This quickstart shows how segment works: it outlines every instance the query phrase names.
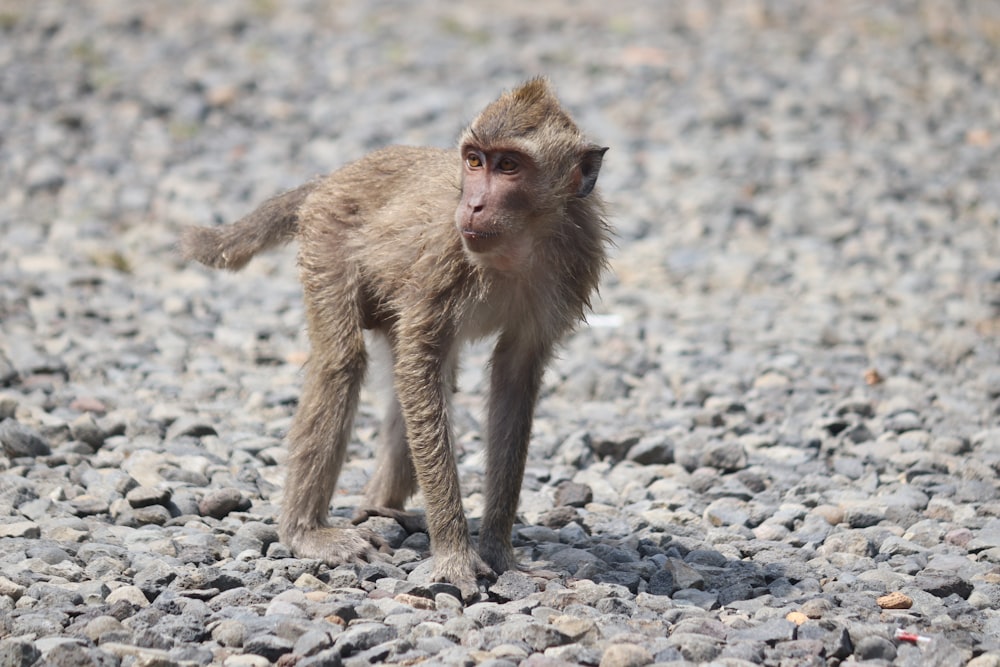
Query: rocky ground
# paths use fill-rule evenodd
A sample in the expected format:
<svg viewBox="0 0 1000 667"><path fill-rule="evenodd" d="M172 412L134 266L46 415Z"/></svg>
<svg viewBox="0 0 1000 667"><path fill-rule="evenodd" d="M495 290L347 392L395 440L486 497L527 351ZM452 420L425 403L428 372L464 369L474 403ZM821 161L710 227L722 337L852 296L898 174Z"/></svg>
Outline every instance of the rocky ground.
<svg viewBox="0 0 1000 667"><path fill-rule="evenodd" d="M983 1L667 3L653 0L462 3L251 1L229 3L2 0L0 21L0 665L533 665L1000 665L1000 5ZM240 275L224 275L181 263L173 248L181 226L233 220L266 197L388 143L451 145L465 122L502 90L540 72L549 76L590 137L610 147L601 180L618 234L615 258L590 323L573 336L545 379L515 538L522 559L559 573L554 580L508 572L465 607L448 587L427 581L428 538L380 518L367 522L396 548L382 563L336 568L292 557L274 534L288 428L307 351L293 248L261 257ZM468 355L455 408L468 513L480 515L482 368L486 346ZM368 390L333 514L347 522L371 468L379 400Z"/></svg>

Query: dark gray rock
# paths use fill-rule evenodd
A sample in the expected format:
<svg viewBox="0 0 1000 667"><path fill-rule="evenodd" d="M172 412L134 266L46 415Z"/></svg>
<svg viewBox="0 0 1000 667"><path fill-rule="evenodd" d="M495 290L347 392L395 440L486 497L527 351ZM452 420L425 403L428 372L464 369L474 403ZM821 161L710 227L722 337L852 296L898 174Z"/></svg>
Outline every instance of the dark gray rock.
<svg viewBox="0 0 1000 667"><path fill-rule="evenodd" d="M97 647L69 642L56 644L49 651L43 651L43 660L45 665L50 665L54 667L78 667L82 665L97 667L117 667L120 663L119 659L115 656L103 651Z"/></svg>
<svg viewBox="0 0 1000 667"><path fill-rule="evenodd" d="M296 667L342 667L343 663L339 650L334 648L322 651L314 655L305 657L296 662Z"/></svg>
<svg viewBox="0 0 1000 667"><path fill-rule="evenodd" d="M168 440L172 440L183 437L198 438L218 434L213 424L203 421L198 418L185 415L173 422L167 430L166 436Z"/></svg>
<svg viewBox="0 0 1000 667"><path fill-rule="evenodd" d="M648 580L647 591L651 594L656 595L669 596L678 589L677 588L672 573L664 568L654 573L652 577Z"/></svg>
<svg viewBox="0 0 1000 667"><path fill-rule="evenodd" d="M645 465L654 464L668 464L674 461L674 444L671 438L665 434L654 434L642 438L635 444L629 448L626 458L637 463Z"/></svg>
<svg viewBox="0 0 1000 667"><path fill-rule="evenodd" d="M237 488L222 488L211 492L204 497L199 504L198 508L201 515L220 519L235 511L244 511L250 508L251 504L249 499L245 497Z"/></svg>
<svg viewBox="0 0 1000 667"><path fill-rule="evenodd" d="M973 589L973 585L953 572L928 568L916 574L913 583L916 587L938 597L943 598L953 595L957 595L963 598L968 598Z"/></svg>
<svg viewBox="0 0 1000 667"><path fill-rule="evenodd" d="M334 648L344 657L367 650L394 639L397 632L391 627L376 623L362 623L352 624L335 638Z"/></svg>
<svg viewBox="0 0 1000 667"><path fill-rule="evenodd" d="M262 656L266 658L273 663L286 654L291 652L293 648L293 643L287 639L271 634L254 634L244 641L243 648L245 652Z"/></svg>
<svg viewBox="0 0 1000 667"><path fill-rule="evenodd" d="M736 641L752 641L773 644L779 642L792 640L795 636L795 624L783 618L778 618L770 620L758 625L743 629L730 631L728 637Z"/></svg>
<svg viewBox="0 0 1000 667"><path fill-rule="evenodd" d="M825 648L826 656L830 658L843 659L851 655L855 651L846 627L834 621L821 619L808 621L799 626L796 632L796 637L800 640L806 640L813 639L822 641Z"/></svg>
<svg viewBox="0 0 1000 667"><path fill-rule="evenodd" d="M896 657L896 649L892 642L882 637L872 635L861 638L856 644L854 648L854 656L860 660L881 660L889 662L893 661Z"/></svg>
<svg viewBox="0 0 1000 667"><path fill-rule="evenodd" d="M529 577L523 573L515 570L509 570L500 575L494 584L489 587L489 593L495 597L502 601L517 600L525 598L539 590L537 584Z"/></svg>
<svg viewBox="0 0 1000 667"><path fill-rule="evenodd" d="M49 444L38 431L16 421L12 419L4 419L0 424L0 444L7 455L14 458L21 457L31 457L44 456L52 453Z"/></svg>
<svg viewBox="0 0 1000 667"><path fill-rule="evenodd" d="M170 489L164 488L144 487L140 486L132 489L125 496L132 508L142 508L154 505L164 505L171 500L172 493Z"/></svg>
<svg viewBox="0 0 1000 667"><path fill-rule="evenodd" d="M153 560L137 571L132 581L144 594L149 599L154 599L170 584L177 575L176 569L171 565L163 561Z"/></svg>
<svg viewBox="0 0 1000 667"><path fill-rule="evenodd" d="M245 551L251 551L263 555L270 544L278 541L277 529L272 525L256 522L247 522L238 529L230 539L229 544L230 553L234 557Z"/></svg>
<svg viewBox="0 0 1000 667"><path fill-rule="evenodd" d="M292 648L292 652L296 655L301 656L310 656L317 655L333 646L333 638L329 633L318 630L308 630L296 639Z"/></svg>

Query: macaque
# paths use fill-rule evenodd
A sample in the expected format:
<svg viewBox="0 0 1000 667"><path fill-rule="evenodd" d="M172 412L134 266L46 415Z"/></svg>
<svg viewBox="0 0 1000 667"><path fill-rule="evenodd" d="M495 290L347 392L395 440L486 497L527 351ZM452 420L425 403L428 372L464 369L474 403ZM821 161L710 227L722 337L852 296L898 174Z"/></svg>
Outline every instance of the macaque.
<svg viewBox="0 0 1000 667"><path fill-rule="evenodd" d="M532 425L533 412L545 368L559 340L584 317L604 269L610 234L604 206L594 188L606 149L586 140L544 80L538 77L501 96L482 111L460 137L457 150L395 146L379 150L339 170L270 199L243 219L222 228L186 228L180 241L183 254L211 267L238 270L260 251L296 239L311 350L298 408L288 435L290 453L279 528L280 539L299 557L318 558L332 565L373 558L378 539L358 529L328 526L329 504L345 457L367 363L364 331L384 337L391 351L394 392L381 430L375 470L365 490L365 504L371 513L402 514L406 500L419 488L423 494L436 580L454 583L468 600L479 594L477 579L518 567L511 540ZM496 334L491 360L486 442L485 508L476 550L465 518L449 420L449 402L460 347L465 341Z"/></svg>

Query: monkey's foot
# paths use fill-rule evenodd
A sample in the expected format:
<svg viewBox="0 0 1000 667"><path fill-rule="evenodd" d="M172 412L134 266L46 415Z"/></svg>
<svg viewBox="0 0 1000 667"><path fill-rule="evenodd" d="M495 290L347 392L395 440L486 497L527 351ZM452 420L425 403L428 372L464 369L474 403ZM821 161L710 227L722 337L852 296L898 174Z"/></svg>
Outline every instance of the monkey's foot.
<svg viewBox="0 0 1000 667"><path fill-rule="evenodd" d="M480 552L484 560L491 565L494 571L498 574L511 570L520 572L530 577L546 580L556 580L564 577L566 574L526 563L519 562L512 547L499 544L490 545L489 541L480 543Z"/></svg>
<svg viewBox="0 0 1000 667"><path fill-rule="evenodd" d="M458 587L465 602L473 601L478 598L480 592L478 582L479 577L495 579L497 574L490 567L474 550L470 548L453 553L444 554L438 553L434 555L433 580L450 583Z"/></svg>
<svg viewBox="0 0 1000 667"><path fill-rule="evenodd" d="M394 508L369 506L370 507L358 507L352 519L352 523L356 525L361 524L369 518L377 516L390 518L394 520L409 534L428 531L425 515Z"/></svg>
<svg viewBox="0 0 1000 667"><path fill-rule="evenodd" d="M521 565L518 561L509 540L505 542L497 540L491 540L488 535L480 534L479 552L485 562L498 574L511 570L518 570L522 569Z"/></svg>
<svg viewBox="0 0 1000 667"><path fill-rule="evenodd" d="M282 540L295 556L320 560L332 567L355 562L370 562L377 558L379 552L388 551L388 545L381 537L370 531L361 529L323 527L283 536Z"/></svg>

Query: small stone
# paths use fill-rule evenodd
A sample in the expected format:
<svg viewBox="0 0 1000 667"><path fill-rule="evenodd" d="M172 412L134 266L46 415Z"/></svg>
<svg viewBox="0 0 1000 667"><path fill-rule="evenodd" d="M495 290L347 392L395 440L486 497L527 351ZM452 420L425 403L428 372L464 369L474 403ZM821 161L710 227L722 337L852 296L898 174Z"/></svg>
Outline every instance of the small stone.
<svg viewBox="0 0 1000 667"><path fill-rule="evenodd" d="M755 389L768 390L777 390L786 388L790 383L790 379L785 375L778 372L770 371L762 374L754 379L753 386Z"/></svg>
<svg viewBox="0 0 1000 667"><path fill-rule="evenodd" d="M51 453L50 446L38 432L31 428L12 419L5 419L0 424L0 443L7 455L13 458L45 456Z"/></svg>
<svg viewBox="0 0 1000 667"><path fill-rule="evenodd" d="M551 621L552 626L565 635L573 642L578 642L583 641L587 637L597 637L599 633L597 626L594 620L589 618L581 618L569 615L564 615L555 617Z"/></svg>
<svg viewBox="0 0 1000 667"><path fill-rule="evenodd" d="M196 438L212 435L218 435L213 425L191 416L182 416L171 424L166 433L167 440L172 440L184 436Z"/></svg>
<svg viewBox="0 0 1000 667"><path fill-rule="evenodd" d="M11 667L28 667L37 664L42 655L41 651L36 647L35 642L23 638L16 637L0 639L0 664Z"/></svg>
<svg viewBox="0 0 1000 667"><path fill-rule="evenodd" d="M30 521L19 521L0 525L0 538L14 538L37 539L40 537L41 533L39 526L35 523Z"/></svg>
<svg viewBox="0 0 1000 667"><path fill-rule="evenodd" d="M672 572L666 569L659 569L650 578L647 585L647 592L653 595L668 596L672 595L677 589Z"/></svg>
<svg viewBox="0 0 1000 667"><path fill-rule="evenodd" d="M127 640L131 637L131 633L116 617L106 616L99 616L89 621L84 629L84 635L96 643L104 643L100 640L109 636L113 636L115 640L123 639Z"/></svg>
<svg viewBox="0 0 1000 667"><path fill-rule="evenodd" d="M107 499L93 495L88 494L84 494L71 499L70 504L75 514L80 517L84 517L110 513L110 505Z"/></svg>
<svg viewBox="0 0 1000 667"><path fill-rule="evenodd" d="M556 489L554 498L556 506L584 507L587 504L593 501L593 492L589 486L569 481L566 481L559 484Z"/></svg>
<svg viewBox="0 0 1000 667"><path fill-rule="evenodd" d="M755 641L773 644L779 642L791 640L795 634L796 623L784 618L774 618L759 625L743 629L730 631L727 637L728 640L737 641Z"/></svg>
<svg viewBox="0 0 1000 667"><path fill-rule="evenodd" d="M296 639L293 648L293 653L299 656L307 656L314 655L333 646L333 639L330 633L325 631L309 630ZM337 629L334 633L339 634L341 630Z"/></svg>
<svg viewBox="0 0 1000 667"><path fill-rule="evenodd" d="M555 529L561 528L572 522L579 522L580 518L579 512L573 507L561 505L542 513L538 518L538 525L544 527Z"/></svg>
<svg viewBox="0 0 1000 667"><path fill-rule="evenodd" d="M24 593L25 587L20 585L6 577L0 576L0 596L4 596L9 597L16 602Z"/></svg>
<svg viewBox="0 0 1000 667"><path fill-rule="evenodd" d="M79 412L86 412L100 414L106 413L108 408L104 403L93 397L84 396L74 399L70 404L70 409Z"/></svg>
<svg viewBox="0 0 1000 667"><path fill-rule="evenodd" d="M808 616L800 611L792 611L785 616L786 620L790 621L797 626L801 625L809 620Z"/></svg>
<svg viewBox="0 0 1000 667"><path fill-rule="evenodd" d="M393 600L412 607L416 609L425 610L432 610L436 609L434 600L419 596L406 593L401 593L394 596Z"/></svg>
<svg viewBox="0 0 1000 667"><path fill-rule="evenodd" d="M704 579L700 573L694 568L679 559L671 558L666 561L663 569L671 574L676 589L703 589L705 584Z"/></svg>
<svg viewBox="0 0 1000 667"><path fill-rule="evenodd" d="M289 640L273 634L264 633L266 634L255 634L248 637L244 640L243 648L245 652L265 657L272 663L276 662L284 655L291 652L294 644Z"/></svg>
<svg viewBox="0 0 1000 667"><path fill-rule="evenodd" d="M701 455L700 462L702 466L713 468L726 473L736 472L746 468L748 460L746 451L742 444L727 442L711 446Z"/></svg>
<svg viewBox="0 0 1000 667"><path fill-rule="evenodd" d="M130 585L126 585L115 589L109 593L105 601L108 605L112 605L120 601L124 601L128 602L137 608L143 608L149 606L149 600L138 586Z"/></svg>
<svg viewBox="0 0 1000 667"><path fill-rule="evenodd" d="M244 511L250 508L251 502L236 488L223 488L211 492L199 502L199 513L203 516L207 516L220 519L234 511Z"/></svg>
<svg viewBox="0 0 1000 667"><path fill-rule="evenodd" d="M519 600L527 597L539 589L533 580L524 573L516 570L509 570L499 575L495 583L489 588L489 592L502 600Z"/></svg>
<svg viewBox="0 0 1000 667"><path fill-rule="evenodd" d="M370 622L364 622L351 625L336 637L334 647L342 655L348 655L366 650L395 638L396 632L395 628L378 623Z"/></svg>
<svg viewBox="0 0 1000 667"><path fill-rule="evenodd" d="M890 662L896 658L896 650L891 641L882 637L875 635L870 635L862 638L855 644L854 651L854 655L856 659L865 660L882 660Z"/></svg>
<svg viewBox="0 0 1000 667"><path fill-rule="evenodd" d="M812 509L811 513L821 518L831 525L838 525L844 521L844 509L837 506L824 504L820 504Z"/></svg>
<svg viewBox="0 0 1000 667"><path fill-rule="evenodd" d="M833 608L833 604L827 599L820 597L805 601L800 607L801 612L811 619L817 619L821 618L825 615Z"/></svg>
<svg viewBox="0 0 1000 667"><path fill-rule="evenodd" d="M148 599L155 599L177 575L176 570L165 562L155 560L137 572L133 578L134 585L139 588Z"/></svg>
<svg viewBox="0 0 1000 667"><path fill-rule="evenodd" d="M642 465L661 464L669 464L674 462L674 445L672 440L664 434L657 434L642 438L628 450L626 458Z"/></svg>
<svg viewBox="0 0 1000 667"><path fill-rule="evenodd" d="M211 635L213 640L223 646L232 647L240 647L244 644L245 635L247 630L245 624L233 619L224 619L217 624L213 629Z"/></svg>
<svg viewBox="0 0 1000 667"><path fill-rule="evenodd" d="M104 443L106 439L106 434L98 425L92 414L87 412L74 419L70 424L70 434L73 439L86 443L95 449L100 448Z"/></svg>
<svg viewBox="0 0 1000 667"><path fill-rule="evenodd" d="M750 521L750 515L746 508L746 502L734 498L721 498L710 503L703 513L703 518L712 526L744 526Z"/></svg>
<svg viewBox="0 0 1000 667"><path fill-rule="evenodd" d="M884 609L907 609L911 608L913 604L913 599L900 592L896 591L877 598L876 602L878 606Z"/></svg>
<svg viewBox="0 0 1000 667"><path fill-rule="evenodd" d="M140 508L155 505L165 505L170 499L172 494L168 488L161 489L152 487L142 486L131 489L126 495L126 499L132 508Z"/></svg>
<svg viewBox="0 0 1000 667"><path fill-rule="evenodd" d="M973 585L953 572L941 570L925 569L914 577L913 585L937 597L944 598L956 593L962 598L967 598L973 589Z"/></svg>
<svg viewBox="0 0 1000 667"><path fill-rule="evenodd" d="M639 645L633 644L612 644L606 648L600 660L599 667L641 667L653 663L654 659L651 653L645 648Z"/></svg>

